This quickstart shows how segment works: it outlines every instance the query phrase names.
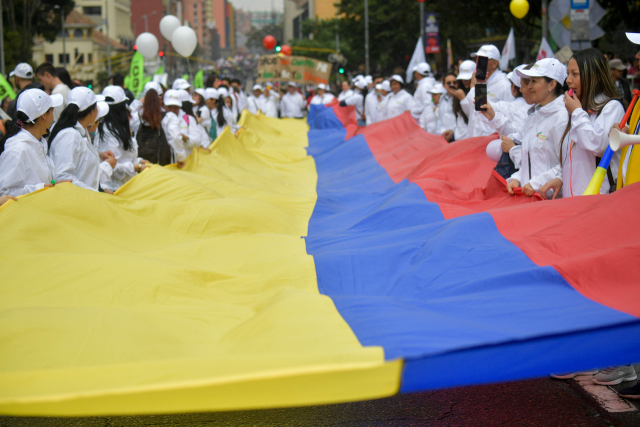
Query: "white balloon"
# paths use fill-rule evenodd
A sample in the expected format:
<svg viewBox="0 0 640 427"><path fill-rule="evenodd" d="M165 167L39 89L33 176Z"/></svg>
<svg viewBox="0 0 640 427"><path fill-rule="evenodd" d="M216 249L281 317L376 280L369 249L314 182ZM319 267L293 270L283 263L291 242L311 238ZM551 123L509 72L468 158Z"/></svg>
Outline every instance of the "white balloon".
<svg viewBox="0 0 640 427"><path fill-rule="evenodd" d="M154 34L146 32L140 34L136 39L135 43L138 51L140 53L146 58L152 59L157 57L159 50L159 44L158 40Z"/></svg>
<svg viewBox="0 0 640 427"><path fill-rule="evenodd" d="M189 57L194 51L198 43L197 36L193 29L187 26L181 26L175 30L172 36L172 44L177 53L178 53L184 57Z"/></svg>
<svg viewBox="0 0 640 427"><path fill-rule="evenodd" d="M172 15L165 15L161 20L159 25L161 33L165 39L171 41L173 33L181 24L178 18Z"/></svg>

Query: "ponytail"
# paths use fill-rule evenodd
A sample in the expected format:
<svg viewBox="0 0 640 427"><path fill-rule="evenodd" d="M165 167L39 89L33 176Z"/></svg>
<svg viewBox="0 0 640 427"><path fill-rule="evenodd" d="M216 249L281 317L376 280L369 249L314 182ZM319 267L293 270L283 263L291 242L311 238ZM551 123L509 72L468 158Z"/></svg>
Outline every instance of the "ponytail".
<svg viewBox="0 0 640 427"><path fill-rule="evenodd" d="M15 120L7 121L5 125L7 133L4 136L0 141L0 155L4 150L6 141L19 133L25 123L29 122L29 118L24 112L20 111L16 111Z"/></svg>
<svg viewBox="0 0 640 427"><path fill-rule="evenodd" d="M74 127L79 120L87 116L97 107L95 103L80 113L79 108L76 104L69 104L62 112L59 119L54 127L48 140L48 145L50 150L51 145L58 133L65 129Z"/></svg>
<svg viewBox="0 0 640 427"><path fill-rule="evenodd" d="M193 111L193 103L190 101L183 101L182 104L182 109L185 113L186 114L190 116L195 117L195 115Z"/></svg>
<svg viewBox="0 0 640 427"><path fill-rule="evenodd" d="M225 106L225 102L224 97L222 100L218 99L216 107L218 112L217 119L218 126L222 128L226 125L226 119L225 121L223 110Z"/></svg>

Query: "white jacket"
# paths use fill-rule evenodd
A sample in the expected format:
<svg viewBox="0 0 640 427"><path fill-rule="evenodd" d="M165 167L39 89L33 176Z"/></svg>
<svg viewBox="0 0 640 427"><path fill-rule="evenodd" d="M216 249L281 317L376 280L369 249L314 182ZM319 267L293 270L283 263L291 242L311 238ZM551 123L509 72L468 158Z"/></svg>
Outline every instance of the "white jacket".
<svg viewBox="0 0 640 427"><path fill-rule="evenodd" d="M325 92L321 98L321 96L317 94L313 96L311 100L310 105L324 105L328 104L334 100L335 96L329 92Z"/></svg>
<svg viewBox="0 0 640 427"><path fill-rule="evenodd" d="M268 117L277 117L278 113L278 105L279 97L271 90L269 97L265 96L264 92L258 99L259 103L258 106L264 115Z"/></svg>
<svg viewBox="0 0 640 427"><path fill-rule="evenodd" d="M427 132L432 134L436 134L437 130L438 119L439 105L436 109L436 105L432 102L431 102L423 108L421 115L419 119L419 125Z"/></svg>
<svg viewBox="0 0 640 427"><path fill-rule="evenodd" d="M513 174L506 182L517 179L522 187L529 182L535 191L539 191L540 187L549 181L561 177L561 168L559 156L560 150L560 142L568 121L568 113L565 107L564 97L560 96L542 108L539 104L534 107L535 111L528 117L523 126L522 133L522 164L520 170ZM548 197L552 197L553 189L547 192Z"/></svg>
<svg viewBox="0 0 640 427"><path fill-rule="evenodd" d="M388 93L388 94L384 96L380 93L380 98L376 107L376 122L378 122L383 121L387 119L387 104L390 98L392 93Z"/></svg>
<svg viewBox="0 0 640 427"><path fill-rule="evenodd" d="M98 152L112 151L118 161L113 170L110 181L104 183L103 187L115 192L118 189L137 174L134 167L135 164L139 164L141 159L138 156L138 147L136 139L132 137L131 144L129 150L125 150L118 139L103 124L103 134L97 131L94 141L94 145L98 147Z"/></svg>
<svg viewBox="0 0 640 427"><path fill-rule="evenodd" d="M608 136L613 124L619 123L624 115L625 111L620 102L611 99L605 106L599 115L594 112L587 113L582 108L578 108L571 114L571 128L568 136L562 143L562 167L563 197L581 196L588 186L596 168L596 157L602 157L609 144ZM617 179L618 167L620 156L619 151L612 159L610 165L614 179ZM610 186L606 176L600 189L600 194L608 194ZM604 101L604 96L597 96L596 102Z"/></svg>
<svg viewBox="0 0 640 427"><path fill-rule="evenodd" d="M419 81L414 94L414 105L411 111L413 117L418 121L420 120L423 111L425 107L430 104L432 100L432 96L429 91L432 89L435 84L435 79L432 77L425 77Z"/></svg>
<svg viewBox="0 0 640 427"><path fill-rule="evenodd" d="M403 88L397 93L390 92L386 105L385 119L388 119L396 117L402 114L406 111L411 111L414 105L414 101L412 96L407 92Z"/></svg>
<svg viewBox="0 0 640 427"><path fill-rule="evenodd" d="M260 108L259 100L253 95L252 95L248 97L247 102L247 110L254 115L257 115Z"/></svg>
<svg viewBox="0 0 640 427"><path fill-rule="evenodd" d="M50 155L55 167L56 181L69 180L77 186L95 191L99 191L99 183L105 184L110 181L114 169L105 161L101 161L98 150L91 142L85 128L78 122L74 127L66 128L59 132L51 145Z"/></svg>
<svg viewBox="0 0 640 427"><path fill-rule="evenodd" d="M345 104L351 106L355 106L356 114L356 120L363 120L364 106L364 98L360 91L354 91L352 96L348 98L344 99Z"/></svg>
<svg viewBox="0 0 640 427"><path fill-rule="evenodd" d="M350 97L353 96L354 92L352 89L348 89L347 91L343 91L339 94L337 98L339 102L345 100Z"/></svg>
<svg viewBox="0 0 640 427"><path fill-rule="evenodd" d="M248 99L245 93L241 88L239 92L235 92L235 89L234 92L237 97L237 106L238 110L240 113L245 109L248 107Z"/></svg>
<svg viewBox="0 0 640 427"><path fill-rule="evenodd" d="M188 157L194 149L203 146L204 135L201 127L193 116L188 116L184 111L180 110L179 114L180 124L180 129L182 134L188 137L187 141L184 141L184 144L186 157ZM206 144L205 147L210 144Z"/></svg>
<svg viewBox="0 0 640 427"><path fill-rule="evenodd" d="M161 122L161 125L166 136L168 143L172 149L172 162L184 162L187 156L184 142L182 138L182 132L181 127L187 127L186 123L183 121L183 126L181 126L181 121L174 112L167 111Z"/></svg>
<svg viewBox="0 0 640 427"><path fill-rule="evenodd" d="M212 111L212 119L215 123L217 132L217 136L219 137L224 129L229 126L235 125L237 121L235 116L232 110L225 105L223 108L223 116L225 120L225 124L223 126L219 126L217 118L219 113L217 109Z"/></svg>
<svg viewBox="0 0 640 427"><path fill-rule="evenodd" d="M379 103L375 90L371 90L367 95L364 102L365 104L365 110L366 124L369 125L375 123L377 120L377 106Z"/></svg>
<svg viewBox="0 0 640 427"><path fill-rule="evenodd" d="M438 120L435 134L442 135L446 130L450 130L454 131L456 127L456 116L453 110L453 97L448 93L442 95L439 102L437 109L438 113Z"/></svg>
<svg viewBox="0 0 640 427"><path fill-rule="evenodd" d="M475 111L475 88L471 88L465 99L461 100L461 107L469 119L469 124L468 137L485 136L492 134L496 131L487 125L486 121L482 121L483 114L479 111ZM515 100L511 92L511 82L502 71L496 70L491 76L487 82L487 99L492 105L499 101L506 101L511 102Z"/></svg>
<svg viewBox="0 0 640 427"><path fill-rule="evenodd" d="M199 112L202 120L200 124L205 130L207 134L208 134L212 124L211 121L211 114L209 109L206 105L202 106L193 105L193 113L197 116Z"/></svg>
<svg viewBox="0 0 640 427"><path fill-rule="evenodd" d="M42 137L39 141L29 132L23 129L19 133L6 141L4 150L0 158L0 195L9 195L15 197L33 192L42 188L53 180L55 176L55 168L53 163L47 155L48 149L47 143Z"/></svg>
<svg viewBox="0 0 640 427"><path fill-rule="evenodd" d="M287 92L282 98L280 102L280 107L281 117L286 118L303 118L303 110L306 106L305 100L301 93L296 92L293 94Z"/></svg>
<svg viewBox="0 0 640 427"><path fill-rule="evenodd" d="M522 131L524 123L528 117L535 109L532 104L527 104L524 98L520 97L513 102L501 101L490 103L496 114L492 120L488 120L484 115L481 115L480 120L496 131L501 135L505 135L514 140L522 141ZM509 150L509 155L514 164L517 169L521 167L522 151L522 146L517 144ZM502 152L501 142L497 148L499 158Z"/></svg>
<svg viewBox="0 0 640 427"><path fill-rule="evenodd" d="M454 130L453 128L454 134L454 138L456 141L464 139L468 137L468 116L466 122L461 113L456 116L456 126Z"/></svg>

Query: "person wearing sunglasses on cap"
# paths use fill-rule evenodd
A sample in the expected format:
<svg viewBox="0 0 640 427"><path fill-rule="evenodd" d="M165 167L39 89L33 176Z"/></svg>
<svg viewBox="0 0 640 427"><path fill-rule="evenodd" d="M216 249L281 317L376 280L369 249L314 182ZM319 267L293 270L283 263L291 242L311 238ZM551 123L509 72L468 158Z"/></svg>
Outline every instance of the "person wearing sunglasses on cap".
<svg viewBox="0 0 640 427"><path fill-rule="evenodd" d="M52 161L48 156L48 146L43 136L47 134L53 121L53 108L62 105L62 95L56 95L50 96L40 89L29 89L20 93L16 105L16 119L7 123L7 133L0 142L0 196L20 196L47 187L52 187L55 183L55 167Z"/></svg>
<svg viewBox="0 0 640 427"><path fill-rule="evenodd" d="M132 133L129 124L127 98L126 94L120 86L106 86L102 93L109 107L108 113L100 122L94 143L101 152L111 151L117 160L109 182L104 183L104 187L114 192L137 174L151 166L149 162L138 157L138 145L136 139L132 137Z"/></svg>
<svg viewBox="0 0 640 427"><path fill-rule="evenodd" d="M108 193L113 193L109 190L99 184L109 182L117 161L112 151L99 152L90 139L87 129L91 124L108 114L109 106L104 102L104 97L95 95L92 90L85 87L78 87L71 90L67 98L67 106L63 111L59 120L54 127L48 140L51 156L55 164L56 180L70 180L74 184L83 188L95 191L103 190Z"/></svg>
<svg viewBox="0 0 640 427"><path fill-rule="evenodd" d="M520 77L529 78L528 88L535 105L532 112L525 121L522 127L522 155L521 168L507 179L509 194L515 194L514 188L521 187L524 194L530 197L540 190L545 183L561 176L560 145L569 117L562 94L562 88L567 76L566 67L556 59L546 58L535 63L530 70L516 70ZM549 190L543 197L554 197L554 190Z"/></svg>

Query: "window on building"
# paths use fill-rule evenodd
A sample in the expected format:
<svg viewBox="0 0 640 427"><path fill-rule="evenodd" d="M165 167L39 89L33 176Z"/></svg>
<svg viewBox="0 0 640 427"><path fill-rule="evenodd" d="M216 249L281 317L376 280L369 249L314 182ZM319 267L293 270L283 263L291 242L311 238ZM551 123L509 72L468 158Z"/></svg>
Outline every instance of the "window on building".
<svg viewBox="0 0 640 427"><path fill-rule="evenodd" d="M52 54L46 54L45 57L45 62L47 62L53 64L54 60L54 55Z"/></svg>
<svg viewBox="0 0 640 427"><path fill-rule="evenodd" d="M59 63L62 67L65 64L70 64L70 56L67 52L67 54L59 54Z"/></svg>
<svg viewBox="0 0 640 427"><path fill-rule="evenodd" d="M93 59L92 56L92 54L90 53L86 56L88 56L88 62L91 63Z"/></svg>
<svg viewBox="0 0 640 427"><path fill-rule="evenodd" d="M76 55L77 60L76 63L77 64L84 64L84 54L78 54L80 55Z"/></svg>
<svg viewBox="0 0 640 427"><path fill-rule="evenodd" d="M83 14L88 15L100 15L101 17L102 13L101 6L91 6L87 7L84 7L82 8L83 12Z"/></svg>
<svg viewBox="0 0 640 427"><path fill-rule="evenodd" d="M83 36L83 31L80 29L75 29L73 34L74 38L82 38Z"/></svg>

